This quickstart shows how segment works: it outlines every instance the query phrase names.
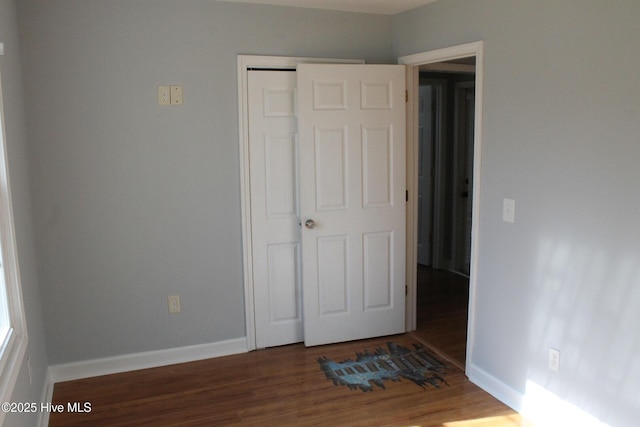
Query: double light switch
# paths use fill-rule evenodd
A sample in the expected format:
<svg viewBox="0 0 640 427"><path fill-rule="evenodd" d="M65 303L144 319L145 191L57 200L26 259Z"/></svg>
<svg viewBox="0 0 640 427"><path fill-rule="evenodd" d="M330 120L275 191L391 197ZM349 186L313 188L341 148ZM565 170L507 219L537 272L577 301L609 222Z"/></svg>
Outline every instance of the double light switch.
<svg viewBox="0 0 640 427"><path fill-rule="evenodd" d="M162 106L166 106L183 105L183 89L182 85L173 85L169 86L158 86L158 104Z"/></svg>

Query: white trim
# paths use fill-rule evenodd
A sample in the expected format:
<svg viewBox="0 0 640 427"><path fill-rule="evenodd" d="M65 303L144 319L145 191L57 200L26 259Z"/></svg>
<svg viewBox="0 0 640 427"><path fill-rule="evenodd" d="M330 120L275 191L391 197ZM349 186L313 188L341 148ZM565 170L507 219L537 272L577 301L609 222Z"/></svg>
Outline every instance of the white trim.
<svg viewBox="0 0 640 427"><path fill-rule="evenodd" d="M407 93L406 114L406 138L407 142L406 149L406 189L408 196L406 207L406 216L405 283L406 288L405 309L405 328L406 332L414 331L417 327L417 258L417 247L418 213L417 209L419 161L419 139L419 95L418 91L419 85L419 78L418 67L406 66L406 89Z"/></svg>
<svg viewBox="0 0 640 427"><path fill-rule="evenodd" d="M218 357L235 354L246 353L247 349L244 337L211 343L169 349L137 353L117 356L49 366L47 375L49 384L92 377L145 369Z"/></svg>
<svg viewBox="0 0 640 427"><path fill-rule="evenodd" d="M247 78L247 71L251 68L280 69L295 69L299 63L350 63L355 64L364 63L364 60L298 57L263 56L247 55L238 55L237 62L239 133L240 168L241 206L242 239L243 245L243 262L246 334L246 350L256 350L253 267L252 253L251 204L249 158L249 124L247 98L248 91Z"/></svg>
<svg viewBox="0 0 640 427"><path fill-rule="evenodd" d="M606 423L601 421L595 416L587 412L569 401L562 398L543 387L529 380L524 386L524 390L518 391L472 363L468 367L466 373L469 380L520 414L533 425L551 427L563 427L569 425L578 425L582 427L611 427Z"/></svg>
<svg viewBox="0 0 640 427"><path fill-rule="evenodd" d="M473 359L473 352L475 336L475 319L478 253L479 243L479 227L481 168L483 85L483 53L485 44L481 41L461 45L405 56L399 58L397 62L408 66L407 74L413 78L406 83L409 90L409 101L412 105L407 108L414 113L407 115L407 153L413 153L413 158L407 157L407 183L409 194L409 203L406 209L412 211L411 221L407 220L407 260L408 266L415 266L417 262L417 254L415 249L417 245L416 203L417 197L417 140L417 98L412 94L417 92L420 65L474 56L476 60L475 84L476 83L474 144L473 199L472 230L469 302L466 367L471 370ZM407 330L414 330L416 323L415 315L417 300L417 293L415 275L408 275L407 292L407 316L414 316L407 319ZM414 85L409 87L409 81Z"/></svg>
<svg viewBox="0 0 640 427"><path fill-rule="evenodd" d="M0 402L9 402L23 362L28 343L28 337L23 300L15 230L6 142L6 133L2 92L1 75L0 77L0 227L0 240L2 259L0 259L3 269L6 294L6 301L9 313L10 328L0 350ZM0 424L4 419L5 413L0 411Z"/></svg>
<svg viewBox="0 0 640 427"><path fill-rule="evenodd" d="M524 398L524 394L512 388L492 375L472 363L467 362L466 374L470 381L499 400L518 412L522 411Z"/></svg>
<svg viewBox="0 0 640 427"><path fill-rule="evenodd" d="M41 398L40 403L47 403L52 402L54 387L55 383L51 379L49 370L48 372L47 370L45 382ZM39 411L36 426L41 427L47 427L49 423L50 411Z"/></svg>
<svg viewBox="0 0 640 427"><path fill-rule="evenodd" d="M441 62L473 56L476 56L476 73L482 71L482 67L478 65L478 60L477 56L481 54L483 50L483 41L478 41L465 44L409 55L398 58L398 63L411 66L425 65L430 63Z"/></svg>
<svg viewBox="0 0 640 427"><path fill-rule="evenodd" d="M3 375L0 387L0 402L9 402L13 393L16 381L22 366L28 343L28 337L25 335L21 337L12 336L10 344L7 347L8 353L4 362L2 373L7 375ZM7 413L1 411L0 412L0 424L1 426Z"/></svg>

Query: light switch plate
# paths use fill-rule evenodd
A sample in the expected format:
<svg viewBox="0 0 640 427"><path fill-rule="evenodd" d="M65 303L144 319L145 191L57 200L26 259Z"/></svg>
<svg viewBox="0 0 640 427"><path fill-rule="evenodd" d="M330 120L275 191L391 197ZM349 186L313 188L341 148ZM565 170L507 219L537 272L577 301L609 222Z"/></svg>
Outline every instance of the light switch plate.
<svg viewBox="0 0 640 427"><path fill-rule="evenodd" d="M506 198L504 199L503 200L503 221L511 223L515 223L515 200Z"/></svg>
<svg viewBox="0 0 640 427"><path fill-rule="evenodd" d="M173 85L171 86L170 87L170 93L171 105L183 105L183 87L180 85Z"/></svg>

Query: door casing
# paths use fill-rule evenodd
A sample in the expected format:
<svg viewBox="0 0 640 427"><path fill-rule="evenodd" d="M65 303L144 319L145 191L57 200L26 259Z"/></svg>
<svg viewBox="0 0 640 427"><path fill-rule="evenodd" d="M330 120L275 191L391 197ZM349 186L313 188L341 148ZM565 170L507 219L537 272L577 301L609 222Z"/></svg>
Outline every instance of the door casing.
<svg viewBox="0 0 640 427"><path fill-rule="evenodd" d="M470 276L469 281L469 299L466 362L467 371L472 363L475 334L474 324L477 288L477 277L479 222L481 175L482 114L483 96L483 55L484 43L480 41L401 57L397 63L407 65L407 86L408 90L407 119L407 187L408 194L407 217L407 242L406 259L407 263L406 274L407 281L406 318L407 331L416 330L417 284L417 233L418 217L417 215L419 142L418 127L418 96L420 66L463 58L476 57L475 86L474 149L473 185Z"/></svg>
<svg viewBox="0 0 640 427"><path fill-rule="evenodd" d="M407 217L406 224L406 279L407 293L406 298L405 323L407 332L416 330L417 297L417 240L418 154L418 107L419 67L423 65L474 56L476 60L475 84L476 88L475 111L473 184L473 204L471 244L470 284L466 363L468 369L471 362L475 332L474 327L476 295L476 276L478 257L478 249L480 193L483 82L483 42L479 41L400 57L397 62L407 66L407 90L408 100L406 108L407 128L407 145L406 149L407 169L407 189L408 199L406 213ZM247 85L247 71L252 68L265 69L294 69L299 63L364 63L365 60L297 57L237 55L240 170L242 238L243 242L243 265L246 333L246 350L256 350L254 306L253 294L254 290L252 262L250 203L251 204L249 159Z"/></svg>

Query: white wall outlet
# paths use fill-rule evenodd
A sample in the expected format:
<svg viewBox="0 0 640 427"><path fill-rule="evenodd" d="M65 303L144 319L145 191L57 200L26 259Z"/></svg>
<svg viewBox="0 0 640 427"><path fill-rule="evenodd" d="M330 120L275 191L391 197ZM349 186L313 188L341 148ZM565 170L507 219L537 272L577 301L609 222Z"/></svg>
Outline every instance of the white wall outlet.
<svg viewBox="0 0 640 427"><path fill-rule="evenodd" d="M560 356L560 354L559 350L553 348L549 348L549 356L548 363L549 369L555 372L559 372Z"/></svg>
<svg viewBox="0 0 640 427"><path fill-rule="evenodd" d="M158 86L158 104L162 106L166 106L171 105L170 98L170 86Z"/></svg>
<svg viewBox="0 0 640 427"><path fill-rule="evenodd" d="M515 200L506 198L504 199L503 200L503 221L511 223L515 223Z"/></svg>
<svg viewBox="0 0 640 427"><path fill-rule="evenodd" d="M180 304L180 300L178 295L173 295L168 297L168 308L169 314L173 314L180 313L181 309Z"/></svg>

